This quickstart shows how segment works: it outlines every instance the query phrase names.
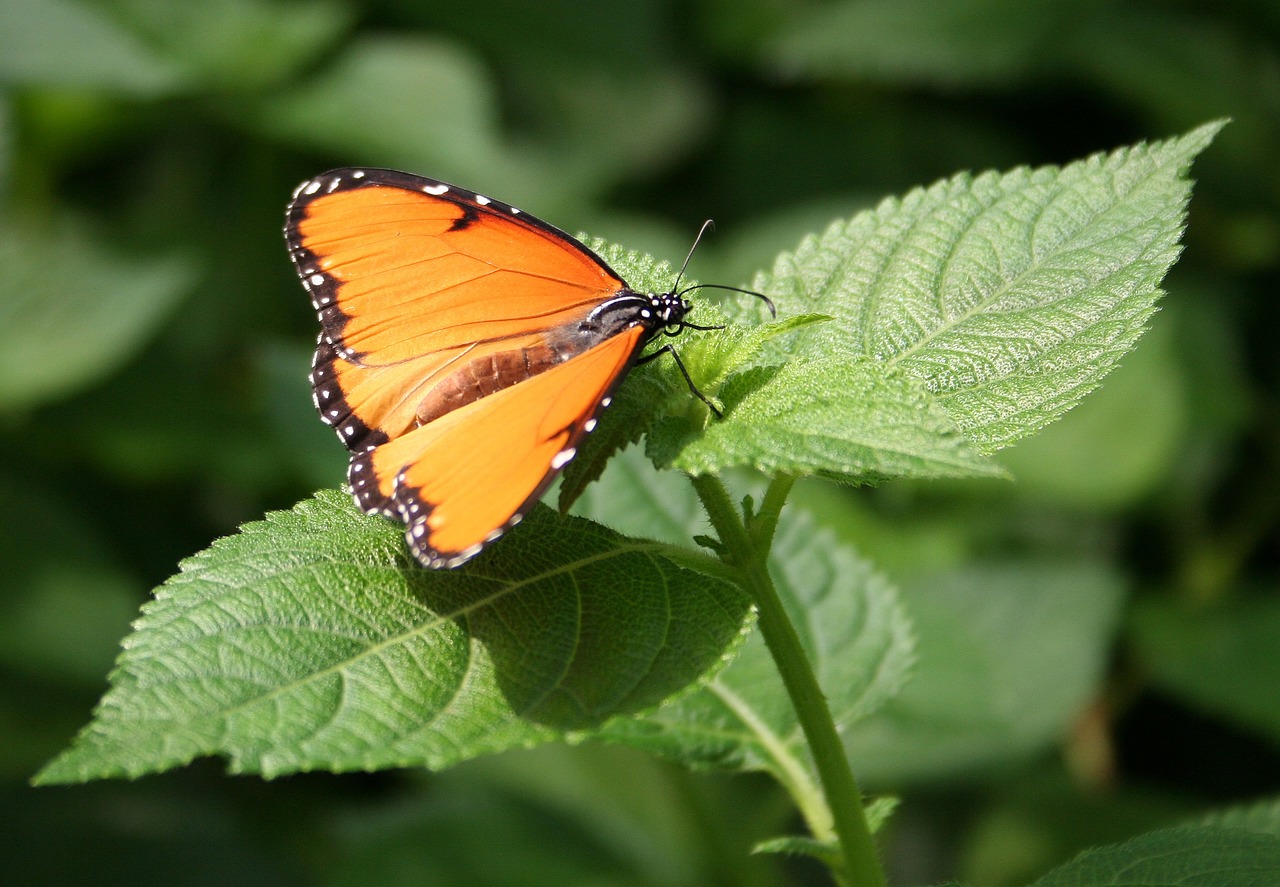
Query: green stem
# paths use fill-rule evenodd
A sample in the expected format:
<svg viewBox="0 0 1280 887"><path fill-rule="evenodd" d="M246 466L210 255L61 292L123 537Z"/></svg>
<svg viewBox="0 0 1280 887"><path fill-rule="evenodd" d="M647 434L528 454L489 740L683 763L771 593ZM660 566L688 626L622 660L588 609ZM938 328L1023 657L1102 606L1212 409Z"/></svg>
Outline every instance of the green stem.
<svg viewBox="0 0 1280 887"><path fill-rule="evenodd" d="M821 688L769 574L767 563L768 545L760 545L743 521L719 477L703 475L691 479L725 550L728 559L739 572L740 580L756 602L759 627L786 688L808 742L842 852L845 878L853 887L884 887L886 880L865 815L861 795ZM778 479L771 486L762 504L759 536L770 542L782 502L790 488L790 479Z"/></svg>

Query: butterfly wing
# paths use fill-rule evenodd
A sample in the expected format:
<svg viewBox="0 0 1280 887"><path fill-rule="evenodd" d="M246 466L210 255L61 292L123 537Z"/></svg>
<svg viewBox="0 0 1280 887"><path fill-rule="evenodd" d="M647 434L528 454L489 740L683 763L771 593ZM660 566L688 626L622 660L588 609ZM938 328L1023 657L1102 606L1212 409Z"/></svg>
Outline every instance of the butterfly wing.
<svg viewBox="0 0 1280 887"><path fill-rule="evenodd" d="M288 211L285 233L293 261L323 324L312 372L315 407L354 454L349 477L360 508L407 521L420 559L432 566L451 564L506 526L543 492L647 338L643 326L629 326L593 341L568 339L600 306L627 290L625 282L596 256L567 234L506 204L434 180L388 170L339 169L301 184ZM483 451L493 457L488 463L473 456Z"/></svg>
<svg viewBox="0 0 1280 887"><path fill-rule="evenodd" d="M352 456L352 484L357 493L365 485L391 483L390 499L408 527L406 535L410 548L422 563L435 567L454 566L465 561L523 517L575 453L580 439L594 427L596 414L631 364L642 342L644 330L637 325L570 360L445 415L367 453Z"/></svg>

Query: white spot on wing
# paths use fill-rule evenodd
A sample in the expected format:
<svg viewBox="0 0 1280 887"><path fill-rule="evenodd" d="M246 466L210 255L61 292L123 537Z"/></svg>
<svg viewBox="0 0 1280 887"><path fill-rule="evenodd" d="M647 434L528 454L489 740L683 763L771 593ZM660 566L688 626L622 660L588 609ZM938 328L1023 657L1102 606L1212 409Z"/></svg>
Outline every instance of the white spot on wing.
<svg viewBox="0 0 1280 887"><path fill-rule="evenodd" d="M438 184L424 186L422 190L427 193L438 196L447 193L449 190L449 186L442 183L436 183Z"/></svg>
<svg viewBox="0 0 1280 887"><path fill-rule="evenodd" d="M317 180L308 181L303 189L303 193L309 195L313 195L318 192L321 187L321 182Z"/></svg>
<svg viewBox="0 0 1280 887"><path fill-rule="evenodd" d="M477 194L475 197L476 202L482 206L486 206L491 203L491 199L483 195Z"/></svg>

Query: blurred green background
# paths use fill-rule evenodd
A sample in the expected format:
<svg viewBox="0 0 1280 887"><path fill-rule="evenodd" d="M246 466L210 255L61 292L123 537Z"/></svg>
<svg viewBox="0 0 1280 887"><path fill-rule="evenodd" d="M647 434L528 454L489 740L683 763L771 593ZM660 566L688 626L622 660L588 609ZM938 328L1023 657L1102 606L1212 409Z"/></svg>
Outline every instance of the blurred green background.
<svg viewBox="0 0 1280 887"><path fill-rule="evenodd" d="M1280 3L1263 0L836 0L602 0L433 4L408 0L0 0L0 577L0 866L25 884L824 884L817 866L746 855L750 842L796 827L784 799L766 779L695 776L614 748L543 749L476 762L442 775L299 776L270 782L224 775L216 761L135 783L34 790L25 781L87 721L136 608L187 557L238 526L343 479L344 451L312 414L306 378L317 323L282 247L283 208L295 183L333 165L390 165L485 191L572 231L584 230L675 261L706 217L719 226L693 262L698 279L742 285L808 231L955 171L1055 163L1229 116L1234 120L1198 164L1186 247L1150 333L1098 393L1044 434L1001 456L1017 483L888 486L848 493L808 487L796 495L849 535L924 609L940 577L978 562L999 567L1032 558L1103 573L1123 589L1123 613L1106 594L1086 613L1089 700L1070 726L936 761L865 748L870 786L905 798L884 840L897 884L959 876L989 885L1016 884L1090 843L1120 839L1204 809L1280 791L1280 604L1276 581L1280 478L1276 289L1280 248Z"/></svg>

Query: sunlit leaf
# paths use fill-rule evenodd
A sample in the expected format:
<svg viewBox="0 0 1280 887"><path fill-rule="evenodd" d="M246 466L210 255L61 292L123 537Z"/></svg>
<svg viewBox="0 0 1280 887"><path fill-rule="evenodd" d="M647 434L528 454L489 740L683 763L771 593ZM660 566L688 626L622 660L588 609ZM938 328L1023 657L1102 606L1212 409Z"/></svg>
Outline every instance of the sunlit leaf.
<svg viewBox="0 0 1280 887"><path fill-rule="evenodd" d="M415 765L437 768L478 755L543 741L597 726L616 714L643 711L716 668L739 635L748 604L739 590L671 563L660 544L629 541L578 518L559 519L539 508L503 541L460 571L429 572L412 561L396 524L360 515L341 492L326 492L288 512L275 513L184 563L182 572L163 585L130 636L96 717L69 749L39 776L46 783L161 771L203 755L225 755L232 770L273 774L310 769L352 770Z"/></svg>
<svg viewBox="0 0 1280 887"><path fill-rule="evenodd" d="M944 409L915 379L875 361L830 358L794 361L752 387L739 401L727 403L726 421L709 424L704 435L683 448L674 465L693 474L715 473L730 467L747 466L769 473L811 474L851 482L897 477L1000 476L1003 469L986 459L956 430Z"/></svg>
<svg viewBox="0 0 1280 887"><path fill-rule="evenodd" d="M753 284L791 312L820 312L835 318L772 345L780 355L873 360L908 374L939 400L961 431L982 450L995 450L1046 425L1092 390L1141 335L1158 299L1160 281L1177 255L1188 191L1187 166L1221 128L1221 123L1204 126L1181 138L1123 149L1065 166L957 176L884 203L805 241Z"/></svg>

